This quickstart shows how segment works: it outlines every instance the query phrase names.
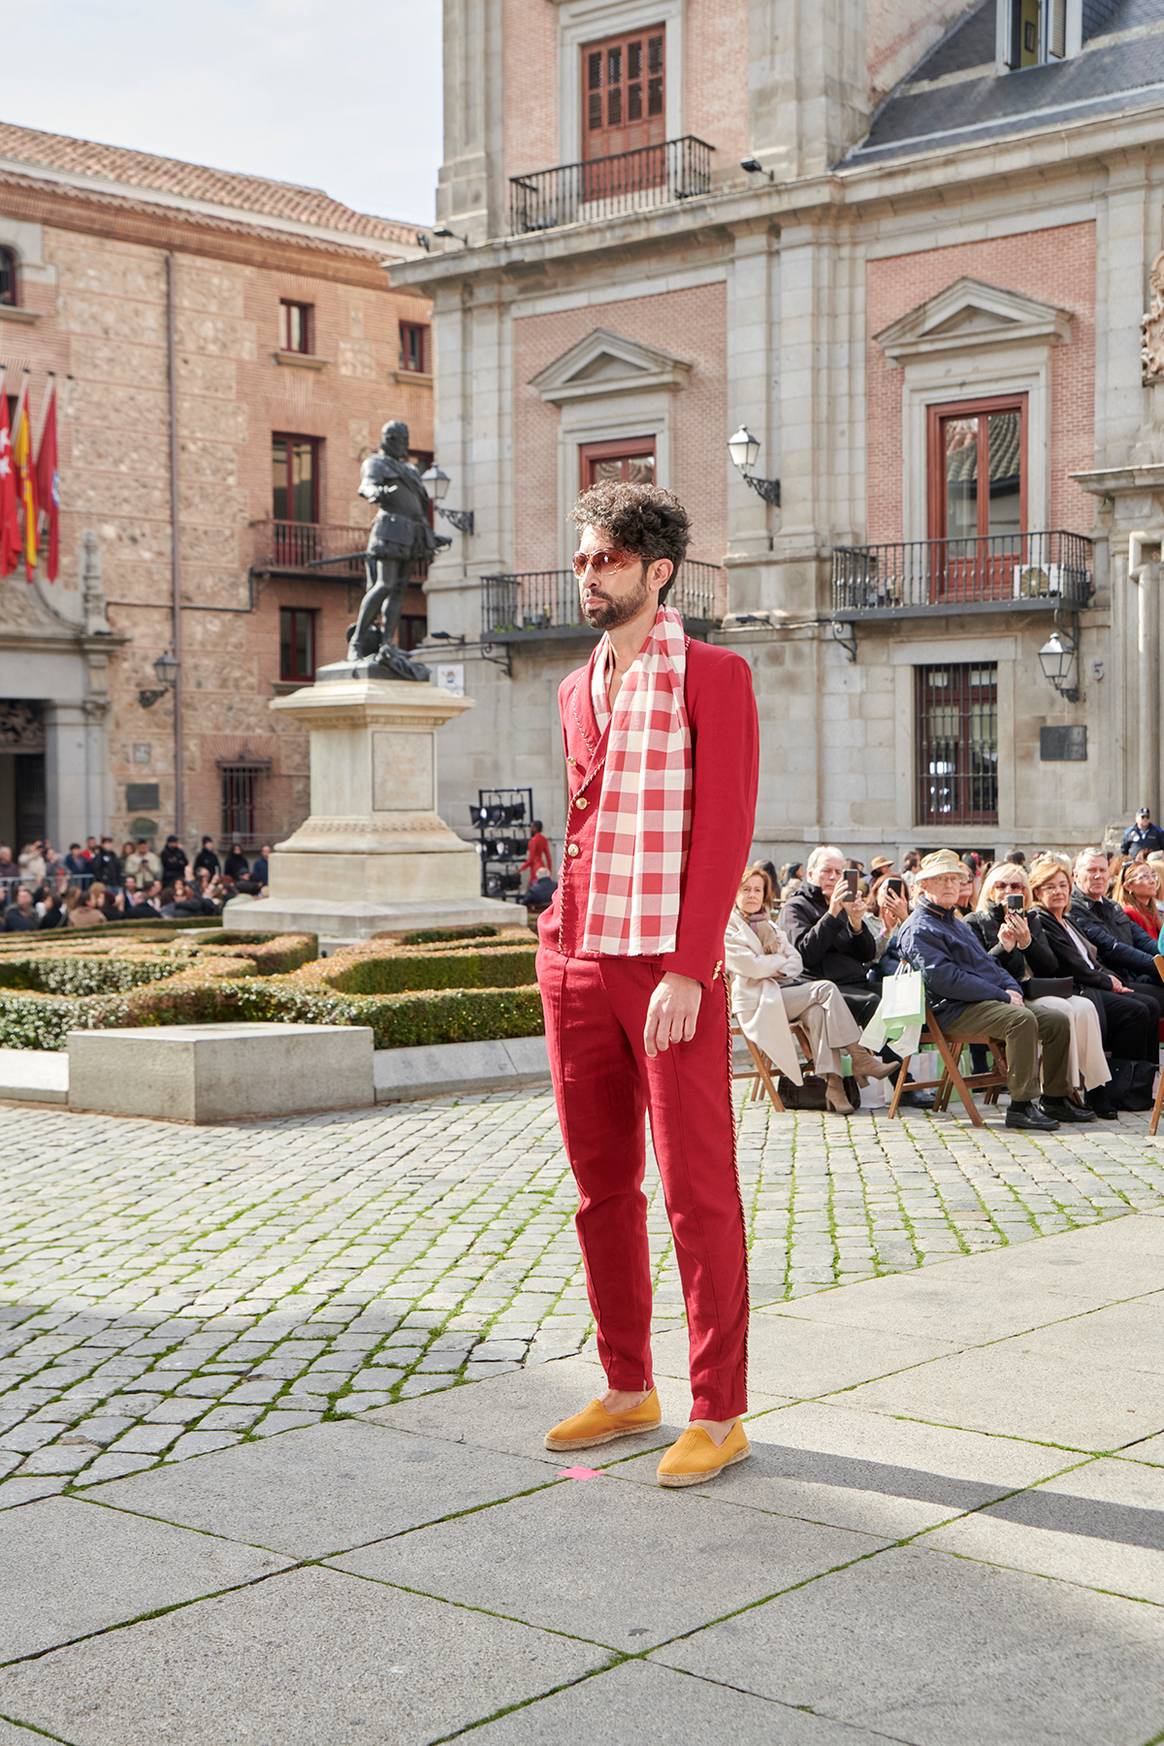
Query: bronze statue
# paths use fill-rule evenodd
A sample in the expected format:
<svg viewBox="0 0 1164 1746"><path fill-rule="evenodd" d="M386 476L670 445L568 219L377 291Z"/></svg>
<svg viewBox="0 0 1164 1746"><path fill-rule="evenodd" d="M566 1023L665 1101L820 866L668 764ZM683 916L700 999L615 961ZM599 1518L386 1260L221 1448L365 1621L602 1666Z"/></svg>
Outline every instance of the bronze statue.
<svg viewBox="0 0 1164 1746"><path fill-rule="evenodd" d="M366 558L368 581L356 624L349 629L348 663L360 663L360 671L405 680L427 680L430 672L423 664L413 661L394 644L408 582L416 562L451 544L450 538L434 533L428 521L429 499L418 468L408 460L409 431L402 421L391 421L382 427L380 449L362 462L359 495L377 505L379 512L369 534Z"/></svg>

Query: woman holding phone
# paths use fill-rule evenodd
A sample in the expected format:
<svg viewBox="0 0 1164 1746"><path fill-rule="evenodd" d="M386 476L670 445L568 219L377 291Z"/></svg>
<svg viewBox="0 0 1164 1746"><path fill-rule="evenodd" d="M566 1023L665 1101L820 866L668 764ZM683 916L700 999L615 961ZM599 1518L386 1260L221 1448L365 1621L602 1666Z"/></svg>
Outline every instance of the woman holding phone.
<svg viewBox="0 0 1164 1746"><path fill-rule="evenodd" d="M1069 1082L1084 1092L1083 1105L1072 1105L1071 1121L1093 1120L1107 1109L1107 1097L1098 1095L1112 1077L1105 1053L1102 1021L1094 1004L1080 992L1059 966L1057 955L1045 938L1042 915L1032 906L1032 890L1026 870L1014 862L993 865L984 877L977 907L965 920L990 955L996 957L1022 987L1027 1004L1037 1007L1049 1004L1063 1011L1071 1023L1071 1042L1068 1069Z"/></svg>

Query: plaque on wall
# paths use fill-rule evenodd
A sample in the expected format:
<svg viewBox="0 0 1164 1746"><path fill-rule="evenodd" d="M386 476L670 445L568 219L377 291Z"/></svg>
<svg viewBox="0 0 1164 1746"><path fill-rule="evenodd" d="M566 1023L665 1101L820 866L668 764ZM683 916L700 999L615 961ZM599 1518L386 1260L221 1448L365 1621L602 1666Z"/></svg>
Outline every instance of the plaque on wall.
<svg viewBox="0 0 1164 1746"><path fill-rule="evenodd" d="M160 805L160 788L158 783L130 783L126 789L126 810L131 813L157 811Z"/></svg>
<svg viewBox="0 0 1164 1746"><path fill-rule="evenodd" d="M1084 724L1063 726L1041 726L1040 731L1040 761L1087 761L1087 728Z"/></svg>

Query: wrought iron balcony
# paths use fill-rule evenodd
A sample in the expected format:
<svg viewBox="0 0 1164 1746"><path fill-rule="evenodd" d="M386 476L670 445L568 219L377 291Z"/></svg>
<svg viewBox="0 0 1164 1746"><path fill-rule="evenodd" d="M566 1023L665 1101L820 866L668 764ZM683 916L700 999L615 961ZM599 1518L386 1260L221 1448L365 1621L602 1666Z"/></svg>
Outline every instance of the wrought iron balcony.
<svg viewBox="0 0 1164 1746"><path fill-rule="evenodd" d="M364 554L368 538L369 525L320 524L272 519L251 524L252 544L251 567L256 571L284 573L306 571L345 580L364 581L366 574ZM413 567L413 578L419 581L424 580L428 566L422 560Z"/></svg>
<svg viewBox="0 0 1164 1746"><path fill-rule="evenodd" d="M482 576L482 641L494 642L527 641L593 634L580 612L578 584L570 568ZM726 575L722 567L707 562L684 560L668 603L677 609L695 634L717 625L726 610Z"/></svg>
<svg viewBox="0 0 1164 1746"><path fill-rule="evenodd" d="M548 230L575 223L602 220L624 213L678 202L707 194L711 187L711 155L715 148L694 136L687 136L584 162L561 165L511 178L511 232L517 234Z"/></svg>
<svg viewBox="0 0 1164 1746"><path fill-rule="evenodd" d="M876 616L908 616L1004 609L1079 608L1088 605L1094 592L1092 542L1085 536L1057 529L968 538L875 544L861 547L835 547L832 554L832 617L841 622Z"/></svg>

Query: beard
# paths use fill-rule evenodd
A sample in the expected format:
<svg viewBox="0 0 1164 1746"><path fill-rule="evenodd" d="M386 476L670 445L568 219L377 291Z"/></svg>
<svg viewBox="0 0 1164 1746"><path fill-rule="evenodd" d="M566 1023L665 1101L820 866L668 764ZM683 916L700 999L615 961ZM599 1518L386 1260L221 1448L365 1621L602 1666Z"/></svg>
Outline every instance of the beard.
<svg viewBox="0 0 1164 1746"><path fill-rule="evenodd" d="M646 580L645 565L644 572L639 585L633 592L619 599L595 598L582 603L583 616L591 627L606 631L628 622L639 614L649 598L651 590Z"/></svg>

